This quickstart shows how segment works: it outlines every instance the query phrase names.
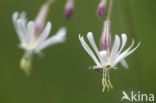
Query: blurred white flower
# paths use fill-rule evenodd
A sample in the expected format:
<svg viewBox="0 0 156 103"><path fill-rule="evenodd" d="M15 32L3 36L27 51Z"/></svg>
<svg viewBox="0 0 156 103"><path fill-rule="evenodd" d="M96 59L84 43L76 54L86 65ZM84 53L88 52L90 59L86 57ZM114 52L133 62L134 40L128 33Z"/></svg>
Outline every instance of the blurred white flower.
<svg viewBox="0 0 156 103"><path fill-rule="evenodd" d="M103 91L104 91L106 87L109 91L109 88L113 88L112 84L111 84L109 75L109 71L111 68L116 69L117 69L116 66L119 62L126 68L128 68L128 66L125 60L124 59L133 52L137 49L140 44L140 43L134 48L132 50L132 48L134 44L134 40L132 40L130 47L125 50L122 49L126 46L125 45L127 40L127 38L126 34L122 34L121 36L122 40L122 44L118 35L115 35L115 38L114 43L110 51L109 47L111 45L107 45L107 43L105 43L105 46L102 44L100 45L105 47L100 48L102 49L100 50L99 51L94 41L93 35L92 32L89 32L87 35L87 37L90 43L96 54L96 56L90 48L85 41L83 36L79 35L79 39L83 47L86 51L91 57L95 63L96 65L89 68L91 69L98 70L102 72L103 72L102 84L103 86ZM105 40L110 40L104 42L108 42L111 40L109 39L102 39ZM110 36L105 36L108 37ZM109 33L108 31L107 33ZM108 44L110 44L109 42Z"/></svg>
<svg viewBox="0 0 156 103"><path fill-rule="evenodd" d="M39 30L35 30L36 28L35 22L33 21L31 21L27 22L26 15L25 11L20 14L17 12L16 11L13 15L12 20L13 18L13 23L15 28L20 41L20 47L26 51L25 55L24 56L21 61L21 68L23 68L26 72L28 75L30 71L31 59L31 57L33 53L37 53L37 54L41 53L42 50L51 45L53 45L57 43L61 43L64 42L66 33L66 29L65 28L61 28L53 37L52 35L49 39L48 37L50 33L51 27L52 26L51 22L48 22L45 27L46 28L43 28L41 32L34 32ZM42 27L44 26L42 25L41 25ZM37 26L39 26L38 24Z"/></svg>
<svg viewBox="0 0 156 103"><path fill-rule="evenodd" d="M65 40L66 30L65 28L61 28L55 35L50 37L49 39L48 37L50 33L51 27L51 24L52 26L51 22L48 22L45 27L43 31L42 30L41 34L35 34L34 29L35 31L34 27L35 29L34 21L29 21L28 23L25 17L25 13L23 11L19 17L19 12L15 12L13 15L13 19L14 25L16 30L21 43L20 46L22 48L26 50L26 51L30 51L33 52L38 53L45 48L51 45L62 42Z"/></svg>

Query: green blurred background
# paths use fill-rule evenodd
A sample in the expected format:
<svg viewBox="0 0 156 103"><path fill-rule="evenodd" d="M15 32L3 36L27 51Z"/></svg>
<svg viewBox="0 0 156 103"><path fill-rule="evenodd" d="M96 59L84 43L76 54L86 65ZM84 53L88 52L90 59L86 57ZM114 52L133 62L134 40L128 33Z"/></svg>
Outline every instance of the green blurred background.
<svg viewBox="0 0 156 103"><path fill-rule="evenodd" d="M78 34L80 33L86 37L87 32L93 31L96 43L99 44L103 23L104 17L101 19L97 19L96 12L97 6L100 0L75 0L75 13L69 21L65 20L63 15L65 0L58 0L51 6L48 18L53 24L51 35L55 34L58 29L64 25L67 29L67 39L65 43L52 46L44 50L44 57L35 56L33 64L33 69L30 76L28 78L19 67L19 62L24 52L18 48L19 41L12 23L12 14L16 11L26 11L28 19L31 20L35 17L40 7L46 0L0 0L0 48L0 103L121 103L122 91L124 90L128 92L132 91L144 93L152 93L156 94L156 81L155 83L156 75L156 68L155 63L156 59L156 39L156 4L156 0L114 0L111 21L111 29L112 35L116 34L126 33L128 37L130 45L131 39L135 39L136 43L141 41L140 47L130 56L126 59L129 65L129 70L124 69L119 63L117 70L111 70L110 73L111 79L114 89L109 92L102 93L102 89L101 82L102 74L92 70L88 76L88 67L94 65L94 63L87 53L83 49L78 38Z"/></svg>

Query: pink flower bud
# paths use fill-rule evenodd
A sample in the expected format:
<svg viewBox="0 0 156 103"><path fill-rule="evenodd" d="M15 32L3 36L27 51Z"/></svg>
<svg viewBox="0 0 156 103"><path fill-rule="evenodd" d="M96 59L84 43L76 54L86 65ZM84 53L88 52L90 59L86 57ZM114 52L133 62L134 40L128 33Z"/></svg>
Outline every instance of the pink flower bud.
<svg viewBox="0 0 156 103"><path fill-rule="evenodd" d="M98 6L97 11L97 15L99 19L104 13L106 8L106 0L101 0L101 1Z"/></svg>
<svg viewBox="0 0 156 103"><path fill-rule="evenodd" d="M49 5L45 4L41 7L41 8L35 20L35 34L38 35L41 33L44 27L44 25L46 21L46 19L48 12Z"/></svg>
<svg viewBox="0 0 156 103"><path fill-rule="evenodd" d="M110 27L110 21L109 20L105 20L104 22L104 26L102 34L100 43L101 49L102 50L110 50L111 44L111 40Z"/></svg>
<svg viewBox="0 0 156 103"><path fill-rule="evenodd" d="M68 19L66 20L70 19L71 15L72 16L74 9L74 0L67 0L66 5L65 3L64 13L65 19Z"/></svg>

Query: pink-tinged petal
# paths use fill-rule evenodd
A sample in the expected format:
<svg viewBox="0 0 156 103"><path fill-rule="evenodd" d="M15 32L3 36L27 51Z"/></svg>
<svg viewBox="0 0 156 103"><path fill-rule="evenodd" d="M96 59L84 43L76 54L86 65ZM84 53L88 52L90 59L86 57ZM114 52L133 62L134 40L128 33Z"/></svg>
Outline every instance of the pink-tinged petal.
<svg viewBox="0 0 156 103"><path fill-rule="evenodd" d="M101 38L100 43L101 50L110 50L111 46L111 40L110 27L110 21L109 20L105 20L104 23L103 31L102 34Z"/></svg>
<svg viewBox="0 0 156 103"><path fill-rule="evenodd" d="M47 15L49 6L47 5L43 5L40 10L35 20L35 35L40 35L40 34L42 31L44 27Z"/></svg>
<svg viewBox="0 0 156 103"><path fill-rule="evenodd" d="M47 2L41 6L40 10L36 18L35 19L35 28L34 32L35 30L35 35L38 35L36 36L40 35L40 34L44 28L44 26L46 21L46 17L47 17L50 5L55 1L53 0L47 0Z"/></svg>
<svg viewBox="0 0 156 103"><path fill-rule="evenodd" d="M37 46L42 44L48 36L50 34L51 28L51 22L48 22L43 31L41 34L40 36L39 34L39 36L35 44L34 43L34 48L37 47Z"/></svg>

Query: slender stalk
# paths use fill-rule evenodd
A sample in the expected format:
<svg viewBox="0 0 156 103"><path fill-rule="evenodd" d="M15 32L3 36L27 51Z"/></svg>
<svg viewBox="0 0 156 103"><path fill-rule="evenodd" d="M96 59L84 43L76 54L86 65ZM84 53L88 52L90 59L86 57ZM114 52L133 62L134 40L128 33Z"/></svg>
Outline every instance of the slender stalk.
<svg viewBox="0 0 156 103"><path fill-rule="evenodd" d="M110 19L112 9L113 1L114 0L110 0L109 5L108 12L107 19Z"/></svg>
<svg viewBox="0 0 156 103"><path fill-rule="evenodd" d="M55 0L47 0L46 3L47 5L51 5Z"/></svg>

